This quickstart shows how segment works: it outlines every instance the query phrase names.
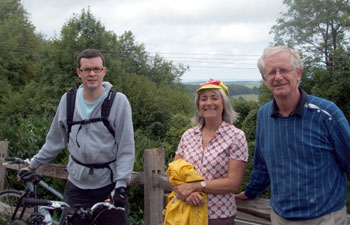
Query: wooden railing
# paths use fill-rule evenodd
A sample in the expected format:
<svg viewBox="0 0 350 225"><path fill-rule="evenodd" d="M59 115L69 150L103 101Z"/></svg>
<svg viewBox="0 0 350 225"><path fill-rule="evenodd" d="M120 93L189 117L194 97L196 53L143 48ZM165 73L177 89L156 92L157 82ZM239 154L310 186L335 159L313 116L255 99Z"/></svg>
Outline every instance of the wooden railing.
<svg viewBox="0 0 350 225"><path fill-rule="evenodd" d="M165 206L165 198L167 193L171 192L171 187L167 180L164 170L165 162L165 156L163 148L158 148L154 149L146 149L144 152L144 172L133 172L130 185L144 185L144 225L159 225L163 224L163 217L162 212ZM236 200L238 211L236 218L241 220L253 222L261 224L270 224L270 208L268 199L256 199L252 200L246 200L244 201ZM66 179L67 173L65 170L66 166L53 164L42 165L37 171L44 174L44 176L62 179ZM16 169L17 165L9 165L1 166L7 153L8 141L0 141L0 191L4 186L5 169ZM350 218L348 215L348 224L350 224ZM0 213L2 213L0 206Z"/></svg>

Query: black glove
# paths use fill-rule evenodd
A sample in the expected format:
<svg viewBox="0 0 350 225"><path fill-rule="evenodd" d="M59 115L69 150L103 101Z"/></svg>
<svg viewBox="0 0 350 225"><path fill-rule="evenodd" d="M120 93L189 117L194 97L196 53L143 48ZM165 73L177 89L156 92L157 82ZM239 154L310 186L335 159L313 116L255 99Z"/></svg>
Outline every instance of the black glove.
<svg viewBox="0 0 350 225"><path fill-rule="evenodd" d="M116 207L123 207L124 209L126 202L126 193L127 195L126 188L124 187L118 187L120 188L116 188L115 191L113 198L113 202Z"/></svg>
<svg viewBox="0 0 350 225"><path fill-rule="evenodd" d="M25 176L27 175L35 172L35 170L30 168L27 166L23 168L22 168L17 172L17 176L18 180L20 180Z"/></svg>

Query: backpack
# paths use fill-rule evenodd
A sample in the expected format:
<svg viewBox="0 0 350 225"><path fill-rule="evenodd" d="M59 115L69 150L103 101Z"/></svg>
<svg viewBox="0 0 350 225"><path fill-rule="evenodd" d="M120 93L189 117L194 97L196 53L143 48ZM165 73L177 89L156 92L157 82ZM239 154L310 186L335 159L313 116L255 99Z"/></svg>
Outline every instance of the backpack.
<svg viewBox="0 0 350 225"><path fill-rule="evenodd" d="M115 133L113 129L108 120L109 114L116 95L116 91L110 90L107 96L102 104L101 111L101 117L78 121L73 121L75 106L77 88L72 88L67 94L67 124L68 128L67 133L67 139L69 143L69 137L71 130L71 126L80 124L80 125L102 121L110 133L115 137ZM110 166L110 164L116 161L116 158L108 162L104 163L97 163L89 164L83 163L76 159L71 155L72 160L81 165L89 168L89 174L93 174L93 169L101 169L106 168L110 170L110 179L113 184L113 172Z"/></svg>
<svg viewBox="0 0 350 225"><path fill-rule="evenodd" d="M67 92L67 127L68 125L67 133L67 137L69 142L69 136L71 131L71 127L75 125L82 124L80 125L91 123L98 122L102 121L110 133L115 137L115 133L113 128L110 124L108 120L108 119L110 112L116 93L115 91L111 90L109 92L107 97L104 101L101 108L101 117L78 121L73 121L74 112L75 108L75 104L76 98L77 88L73 88Z"/></svg>

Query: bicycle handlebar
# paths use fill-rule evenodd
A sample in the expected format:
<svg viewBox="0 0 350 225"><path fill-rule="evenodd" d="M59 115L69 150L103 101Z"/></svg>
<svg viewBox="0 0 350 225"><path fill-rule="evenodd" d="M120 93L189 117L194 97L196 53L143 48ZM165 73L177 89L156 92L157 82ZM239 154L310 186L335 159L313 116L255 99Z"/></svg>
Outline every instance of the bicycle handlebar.
<svg viewBox="0 0 350 225"><path fill-rule="evenodd" d="M42 199L28 198L24 198L23 201L24 205L36 206L40 205L45 206L52 206L51 201Z"/></svg>
<svg viewBox="0 0 350 225"><path fill-rule="evenodd" d="M29 163L30 161L29 159L25 159L25 160L15 157L5 157L4 161L5 160L7 162L20 164Z"/></svg>
<svg viewBox="0 0 350 225"><path fill-rule="evenodd" d="M49 210L52 210L65 208L73 214L75 213L80 214L86 214L84 215L92 214L97 210L101 208L101 207L110 210L125 211L125 208L119 207L117 207L110 203L106 202L101 202L95 203L92 207L87 209L81 208L77 209L79 210L73 208L65 202L61 201L55 201L36 199L29 199L24 203L28 203L32 205L32 206L37 205L43 206L41 208Z"/></svg>
<svg viewBox="0 0 350 225"><path fill-rule="evenodd" d="M16 157L5 157L5 161L16 161Z"/></svg>
<svg viewBox="0 0 350 225"><path fill-rule="evenodd" d="M125 208L120 207L116 207L116 206L110 203L106 202L97 202L99 203L95 203L91 208L92 213L95 210L100 207L104 207L108 209L113 209L118 210L125 211Z"/></svg>

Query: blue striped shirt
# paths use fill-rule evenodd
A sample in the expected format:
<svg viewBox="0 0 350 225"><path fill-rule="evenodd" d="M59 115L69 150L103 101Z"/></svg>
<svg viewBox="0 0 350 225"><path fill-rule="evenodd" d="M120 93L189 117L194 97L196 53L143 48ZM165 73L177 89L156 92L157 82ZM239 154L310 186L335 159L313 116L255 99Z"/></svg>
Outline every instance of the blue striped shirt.
<svg viewBox="0 0 350 225"><path fill-rule="evenodd" d="M254 198L261 194L270 184L271 190L271 196L270 203L273 210L279 215L289 220L302 220L315 218L339 210L345 206L347 190L345 174L350 181L350 130L349 123L342 112L333 102L313 96L302 93L304 100L301 115L293 114L287 117L272 116L274 102L272 101L262 106L258 113L257 122L256 142L254 160L254 169L250 178L250 182L247 186L245 193L248 198Z"/></svg>

